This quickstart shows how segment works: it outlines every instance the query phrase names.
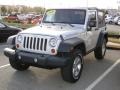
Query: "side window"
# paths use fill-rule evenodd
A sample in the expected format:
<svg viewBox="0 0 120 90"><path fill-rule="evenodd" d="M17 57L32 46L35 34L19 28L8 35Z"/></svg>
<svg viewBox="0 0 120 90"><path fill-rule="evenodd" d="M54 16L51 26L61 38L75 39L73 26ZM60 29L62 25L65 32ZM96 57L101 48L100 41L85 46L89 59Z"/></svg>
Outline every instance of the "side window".
<svg viewBox="0 0 120 90"><path fill-rule="evenodd" d="M89 22L90 21L95 21L97 23L96 20L96 11L89 11L88 20L88 24ZM96 25L97 25L97 24L96 24Z"/></svg>
<svg viewBox="0 0 120 90"><path fill-rule="evenodd" d="M0 24L0 28L5 28L5 25L1 23Z"/></svg>
<svg viewBox="0 0 120 90"><path fill-rule="evenodd" d="M95 20L96 22L96 12L94 11L90 11L89 14L89 22L91 20Z"/></svg>
<svg viewBox="0 0 120 90"><path fill-rule="evenodd" d="M103 27L105 24L105 20L104 22L105 18L104 13L102 11L98 11L98 27Z"/></svg>

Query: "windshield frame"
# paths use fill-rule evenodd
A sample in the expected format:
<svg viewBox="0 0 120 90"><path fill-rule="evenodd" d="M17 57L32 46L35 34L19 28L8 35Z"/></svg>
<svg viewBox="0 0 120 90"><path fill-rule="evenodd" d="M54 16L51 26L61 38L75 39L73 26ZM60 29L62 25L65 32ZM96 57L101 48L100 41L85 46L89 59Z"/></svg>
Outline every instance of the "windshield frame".
<svg viewBox="0 0 120 90"><path fill-rule="evenodd" d="M47 9L45 13L43 18L42 23L57 23L70 24L77 24L84 25L86 20L86 18L87 14L86 16L87 12L86 9ZM83 23L78 23L66 22L54 22L50 21L52 22L46 21L45 22L46 14L49 10L50 12L52 10L73 10L84 11L85 15L84 18L83 22L84 21Z"/></svg>

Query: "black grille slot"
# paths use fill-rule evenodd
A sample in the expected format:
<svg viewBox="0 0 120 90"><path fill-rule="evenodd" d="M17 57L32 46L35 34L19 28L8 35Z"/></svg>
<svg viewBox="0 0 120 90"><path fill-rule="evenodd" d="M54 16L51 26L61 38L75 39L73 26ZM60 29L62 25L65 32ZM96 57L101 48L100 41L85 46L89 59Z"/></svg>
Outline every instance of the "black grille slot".
<svg viewBox="0 0 120 90"><path fill-rule="evenodd" d="M30 43L30 49L32 49L32 45L33 39L31 36Z"/></svg>
<svg viewBox="0 0 120 90"><path fill-rule="evenodd" d="M42 50L43 46L43 37L41 40L40 50Z"/></svg>
<svg viewBox="0 0 120 90"><path fill-rule="evenodd" d="M26 41L26 37L24 37L24 42L23 47L25 48Z"/></svg>
<svg viewBox="0 0 120 90"><path fill-rule="evenodd" d="M40 39L38 37L37 42L37 50L39 50Z"/></svg>
<svg viewBox="0 0 120 90"><path fill-rule="evenodd" d="M33 49L35 49L36 42L36 38L34 38Z"/></svg>
<svg viewBox="0 0 120 90"><path fill-rule="evenodd" d="M44 48L45 52L46 51L47 43L47 39L45 39Z"/></svg>
<svg viewBox="0 0 120 90"><path fill-rule="evenodd" d="M29 36L27 39L27 44L26 48L28 48L29 44Z"/></svg>

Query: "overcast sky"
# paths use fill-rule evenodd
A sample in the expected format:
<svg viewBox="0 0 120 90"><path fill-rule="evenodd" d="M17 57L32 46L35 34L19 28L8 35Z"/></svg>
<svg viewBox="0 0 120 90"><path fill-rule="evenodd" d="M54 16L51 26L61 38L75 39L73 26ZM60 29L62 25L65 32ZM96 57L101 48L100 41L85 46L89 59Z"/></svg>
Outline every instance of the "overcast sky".
<svg viewBox="0 0 120 90"><path fill-rule="evenodd" d="M91 7L106 8L118 8L118 2L117 4L118 0L87 0L89 1L85 0L0 0L0 4L3 5L25 5L34 7L35 6L44 6L48 8L49 7L84 7L88 6Z"/></svg>

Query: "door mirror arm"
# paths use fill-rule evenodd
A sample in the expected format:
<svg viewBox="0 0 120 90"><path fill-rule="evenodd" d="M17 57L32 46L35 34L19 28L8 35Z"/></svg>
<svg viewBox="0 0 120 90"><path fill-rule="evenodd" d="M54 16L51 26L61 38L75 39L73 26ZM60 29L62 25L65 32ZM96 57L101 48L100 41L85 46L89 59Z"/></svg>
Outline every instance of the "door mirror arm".
<svg viewBox="0 0 120 90"><path fill-rule="evenodd" d="M88 26L87 29L87 31L91 31L92 29L93 28Z"/></svg>

